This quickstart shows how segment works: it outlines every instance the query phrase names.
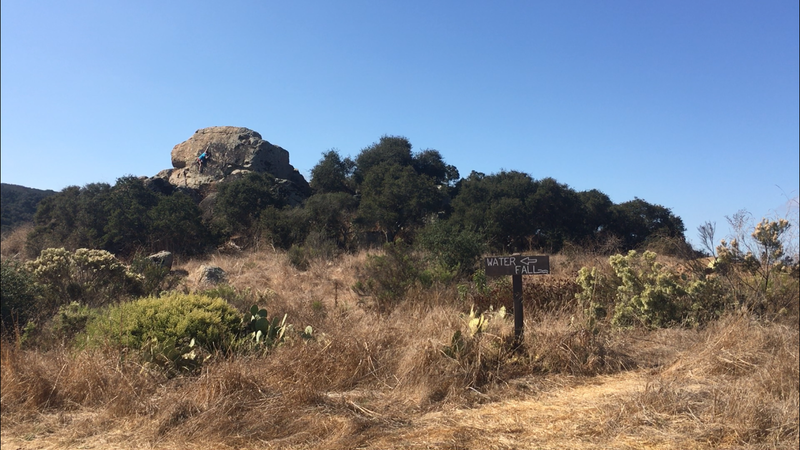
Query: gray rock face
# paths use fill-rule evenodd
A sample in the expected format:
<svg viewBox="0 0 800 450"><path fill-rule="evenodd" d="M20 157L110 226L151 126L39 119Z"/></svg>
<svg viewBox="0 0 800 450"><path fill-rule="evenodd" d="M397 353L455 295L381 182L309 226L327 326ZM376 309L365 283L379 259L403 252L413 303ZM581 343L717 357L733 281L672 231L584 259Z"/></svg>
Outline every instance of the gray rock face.
<svg viewBox="0 0 800 450"><path fill-rule="evenodd" d="M223 282L227 279L227 275L225 271L219 267L215 266L201 265L195 273L195 278L199 284L216 285Z"/></svg>
<svg viewBox="0 0 800 450"><path fill-rule="evenodd" d="M173 263L173 253L166 251L162 251L151 255L146 258L157 265L171 270Z"/></svg>
<svg viewBox="0 0 800 450"><path fill-rule="evenodd" d="M172 169L160 172L157 177L168 179L169 183L174 186L195 189L223 180L232 175L250 172L268 173L277 178L288 180L294 184L300 192L311 192L307 181L289 162L289 152L264 140L260 134L247 128L222 126L199 129L191 138L175 146L171 153ZM211 156L204 165L201 173L196 158L207 150Z"/></svg>

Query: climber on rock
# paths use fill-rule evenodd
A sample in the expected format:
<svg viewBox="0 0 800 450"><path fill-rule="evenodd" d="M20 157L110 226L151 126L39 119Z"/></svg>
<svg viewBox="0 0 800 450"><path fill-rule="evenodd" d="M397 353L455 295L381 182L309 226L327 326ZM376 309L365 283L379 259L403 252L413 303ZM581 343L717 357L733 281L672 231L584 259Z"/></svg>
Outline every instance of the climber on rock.
<svg viewBox="0 0 800 450"><path fill-rule="evenodd" d="M208 147L202 154L197 157L197 161L199 172L199 173L203 173L203 169L211 155L210 154L210 150L209 152Z"/></svg>

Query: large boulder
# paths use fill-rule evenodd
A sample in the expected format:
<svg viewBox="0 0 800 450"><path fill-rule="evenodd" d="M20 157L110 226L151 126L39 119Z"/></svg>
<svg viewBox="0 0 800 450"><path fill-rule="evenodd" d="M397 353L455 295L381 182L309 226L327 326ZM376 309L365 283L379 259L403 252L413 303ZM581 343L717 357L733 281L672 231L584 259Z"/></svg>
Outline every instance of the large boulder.
<svg viewBox="0 0 800 450"><path fill-rule="evenodd" d="M249 172L266 172L279 179L285 179L292 183L301 197L307 197L310 193L310 188L304 177L290 164L288 151L263 140L260 134L247 128L226 126L198 129L193 136L173 148L171 154L173 168L161 172L155 177L167 179L172 186L194 189L200 189L217 182ZM211 154L201 173L196 161L199 155L206 151Z"/></svg>

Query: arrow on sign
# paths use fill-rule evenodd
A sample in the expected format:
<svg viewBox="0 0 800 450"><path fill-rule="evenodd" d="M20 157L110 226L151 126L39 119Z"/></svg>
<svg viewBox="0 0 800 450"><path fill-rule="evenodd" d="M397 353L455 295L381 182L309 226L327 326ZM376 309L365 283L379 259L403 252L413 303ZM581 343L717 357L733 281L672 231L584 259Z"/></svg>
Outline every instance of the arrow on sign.
<svg viewBox="0 0 800 450"><path fill-rule="evenodd" d="M533 258L525 257L521 259L520 262L525 265L535 264L537 261L537 259Z"/></svg>

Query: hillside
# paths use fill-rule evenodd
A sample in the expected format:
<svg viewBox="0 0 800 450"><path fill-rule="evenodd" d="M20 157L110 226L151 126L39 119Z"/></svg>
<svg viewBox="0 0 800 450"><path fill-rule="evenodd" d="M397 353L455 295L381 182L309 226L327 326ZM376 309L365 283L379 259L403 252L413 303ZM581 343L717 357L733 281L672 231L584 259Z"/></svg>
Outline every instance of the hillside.
<svg viewBox="0 0 800 450"><path fill-rule="evenodd" d="M83 350L55 343L52 336L36 345L5 341L2 350L2 447L22 450L70 448L119 449L455 449L633 449L796 448L798 443L798 409L800 405L797 308L773 321L734 311L701 327L613 329L606 322L590 333L577 302L567 294L580 266L603 263L592 255L551 255L552 275L525 278L526 306L524 347L516 352L505 344L514 331L511 317L487 312L480 332L476 333L468 311L481 295L473 284L412 289L391 310L381 311L374 299L349 288L370 277L366 268L377 254L344 255L332 261L316 260L304 271L294 267L288 254L269 250L181 261L173 272L186 274L174 288L223 297L242 308L254 301L293 325L282 345L254 352L244 345L233 354L209 354L200 371L173 376L131 354L110 347ZM220 266L228 275L228 285L202 286L192 275L203 265ZM498 300L506 296L508 285L499 280L489 284ZM304 341L298 335L305 325L313 325L314 339ZM790 305L798 300L789 293Z"/></svg>
<svg viewBox="0 0 800 450"><path fill-rule="evenodd" d="M38 203L43 199L49 196L56 194L56 192L51 190L43 190L5 183L0 183L0 221L2 234L6 234L20 224L28 222L32 222Z"/></svg>

